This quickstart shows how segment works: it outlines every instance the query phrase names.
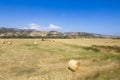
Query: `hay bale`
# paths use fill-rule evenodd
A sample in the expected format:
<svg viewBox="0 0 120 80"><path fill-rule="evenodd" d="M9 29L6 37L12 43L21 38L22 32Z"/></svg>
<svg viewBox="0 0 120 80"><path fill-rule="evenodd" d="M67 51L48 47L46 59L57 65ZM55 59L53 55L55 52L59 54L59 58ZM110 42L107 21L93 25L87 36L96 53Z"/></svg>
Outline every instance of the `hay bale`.
<svg viewBox="0 0 120 80"><path fill-rule="evenodd" d="M13 43L9 41L8 44L11 45Z"/></svg>
<svg viewBox="0 0 120 80"><path fill-rule="evenodd" d="M70 60L68 63L68 69L73 72L76 72L80 70L80 67L81 63L79 61L75 60Z"/></svg>
<svg viewBox="0 0 120 80"><path fill-rule="evenodd" d="M5 44L5 41L1 41L2 44Z"/></svg>
<svg viewBox="0 0 120 80"><path fill-rule="evenodd" d="M36 42L32 43L36 45L38 43Z"/></svg>

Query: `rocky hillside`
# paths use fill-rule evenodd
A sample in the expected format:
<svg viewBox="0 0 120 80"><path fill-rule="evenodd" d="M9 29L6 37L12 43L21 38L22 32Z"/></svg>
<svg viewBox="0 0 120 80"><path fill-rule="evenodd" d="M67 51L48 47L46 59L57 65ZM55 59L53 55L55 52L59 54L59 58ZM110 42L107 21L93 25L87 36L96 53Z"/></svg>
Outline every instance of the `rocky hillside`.
<svg viewBox="0 0 120 80"><path fill-rule="evenodd" d="M40 31L32 29L24 29L10 28L6 28L2 27L4 28L0 28L0 38L120 38L120 36L112 36L97 34L82 32L65 32L65 33L54 31L47 31L49 32L45 31Z"/></svg>
<svg viewBox="0 0 120 80"><path fill-rule="evenodd" d="M10 28L0 28L0 37L3 38L23 38L27 37L25 38L30 37L44 37L49 33L47 32L39 31L31 29L24 29Z"/></svg>

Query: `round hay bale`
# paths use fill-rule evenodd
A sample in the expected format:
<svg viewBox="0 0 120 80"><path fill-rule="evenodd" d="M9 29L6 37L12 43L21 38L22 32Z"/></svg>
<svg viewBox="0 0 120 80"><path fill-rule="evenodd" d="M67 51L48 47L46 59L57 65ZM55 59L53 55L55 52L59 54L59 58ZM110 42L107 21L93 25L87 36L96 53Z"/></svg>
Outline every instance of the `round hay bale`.
<svg viewBox="0 0 120 80"><path fill-rule="evenodd" d="M13 44L11 43L13 42L8 42L9 45Z"/></svg>
<svg viewBox="0 0 120 80"><path fill-rule="evenodd" d="M38 43L36 42L32 43L36 45Z"/></svg>
<svg viewBox="0 0 120 80"><path fill-rule="evenodd" d="M79 61L75 60L70 60L68 63L68 69L73 72L79 71L81 63Z"/></svg>
<svg viewBox="0 0 120 80"><path fill-rule="evenodd" d="M1 41L2 44L5 44L5 41Z"/></svg>

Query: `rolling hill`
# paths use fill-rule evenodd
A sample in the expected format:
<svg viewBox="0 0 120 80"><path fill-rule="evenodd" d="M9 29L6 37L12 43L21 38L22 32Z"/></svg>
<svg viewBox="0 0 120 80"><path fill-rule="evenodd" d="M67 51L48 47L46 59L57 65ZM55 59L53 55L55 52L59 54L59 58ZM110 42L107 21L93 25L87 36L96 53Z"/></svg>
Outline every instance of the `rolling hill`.
<svg viewBox="0 0 120 80"><path fill-rule="evenodd" d="M78 38L115 38L119 39L120 37L120 36L117 36L105 35L93 33L81 32L66 32L62 33L64 32L52 31L42 31L31 29L23 29L13 28L9 28L1 27L0 30L0 38L68 38L72 39L75 38L73 39Z"/></svg>

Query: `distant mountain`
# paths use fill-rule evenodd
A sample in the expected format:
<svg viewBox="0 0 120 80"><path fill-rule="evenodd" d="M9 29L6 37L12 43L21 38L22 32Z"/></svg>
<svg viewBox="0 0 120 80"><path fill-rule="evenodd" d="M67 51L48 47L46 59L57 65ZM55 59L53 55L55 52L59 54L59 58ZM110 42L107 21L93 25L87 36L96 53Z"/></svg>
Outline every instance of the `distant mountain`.
<svg viewBox="0 0 120 80"><path fill-rule="evenodd" d="M25 38L29 37L27 38L32 37L44 37L49 33L44 31L39 31L32 29L24 29L10 28L0 28L0 37L3 38Z"/></svg>
<svg viewBox="0 0 120 80"><path fill-rule="evenodd" d="M0 27L0 38L115 38L120 39L120 36L116 36L106 35L97 34L93 33L79 32L66 32L64 33L56 31L47 31L49 32L45 31L40 31L32 29L24 29L10 28L6 28L2 27L1 29Z"/></svg>

